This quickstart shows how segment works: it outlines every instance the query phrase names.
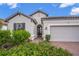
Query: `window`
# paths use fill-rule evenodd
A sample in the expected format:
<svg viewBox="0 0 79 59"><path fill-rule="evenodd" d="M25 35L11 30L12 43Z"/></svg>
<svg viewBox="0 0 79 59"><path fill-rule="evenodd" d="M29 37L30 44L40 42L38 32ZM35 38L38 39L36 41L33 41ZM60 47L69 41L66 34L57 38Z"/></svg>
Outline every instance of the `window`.
<svg viewBox="0 0 79 59"><path fill-rule="evenodd" d="M25 28L25 23L14 23L14 30L26 29Z"/></svg>

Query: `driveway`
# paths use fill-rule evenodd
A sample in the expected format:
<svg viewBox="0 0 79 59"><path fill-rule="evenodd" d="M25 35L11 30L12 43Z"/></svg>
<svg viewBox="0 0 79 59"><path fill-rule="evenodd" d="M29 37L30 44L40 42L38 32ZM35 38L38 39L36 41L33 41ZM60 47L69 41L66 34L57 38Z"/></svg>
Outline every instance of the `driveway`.
<svg viewBox="0 0 79 59"><path fill-rule="evenodd" d="M56 46L57 47L61 47L67 50L75 56L79 56L79 42L50 42L51 44Z"/></svg>

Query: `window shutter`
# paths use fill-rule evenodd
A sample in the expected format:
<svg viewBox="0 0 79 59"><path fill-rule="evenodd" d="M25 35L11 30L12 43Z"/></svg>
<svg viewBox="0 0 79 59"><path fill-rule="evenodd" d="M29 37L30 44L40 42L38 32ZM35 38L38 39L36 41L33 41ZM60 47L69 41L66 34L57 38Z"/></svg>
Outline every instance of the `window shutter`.
<svg viewBox="0 0 79 59"><path fill-rule="evenodd" d="M22 23L23 27L24 30L25 28L25 23Z"/></svg>
<svg viewBox="0 0 79 59"><path fill-rule="evenodd" d="M16 30L16 23L14 23L14 30Z"/></svg>

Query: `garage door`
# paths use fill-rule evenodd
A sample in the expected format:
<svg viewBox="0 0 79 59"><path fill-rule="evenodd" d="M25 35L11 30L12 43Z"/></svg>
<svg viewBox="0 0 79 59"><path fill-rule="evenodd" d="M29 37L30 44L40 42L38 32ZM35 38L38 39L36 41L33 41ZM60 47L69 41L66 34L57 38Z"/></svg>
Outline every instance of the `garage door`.
<svg viewBox="0 0 79 59"><path fill-rule="evenodd" d="M67 42L65 41L75 42L79 42L79 26L57 26L53 27L54 26L50 27L51 39L49 40L54 41L64 41Z"/></svg>

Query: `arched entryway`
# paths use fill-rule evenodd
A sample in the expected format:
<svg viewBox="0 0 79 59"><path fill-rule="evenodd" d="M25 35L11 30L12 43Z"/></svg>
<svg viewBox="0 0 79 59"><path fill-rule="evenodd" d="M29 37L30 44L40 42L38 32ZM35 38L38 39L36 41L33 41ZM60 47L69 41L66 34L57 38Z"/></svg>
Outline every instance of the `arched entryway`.
<svg viewBox="0 0 79 59"><path fill-rule="evenodd" d="M38 24L40 25L37 25L37 37L42 37L42 25Z"/></svg>

